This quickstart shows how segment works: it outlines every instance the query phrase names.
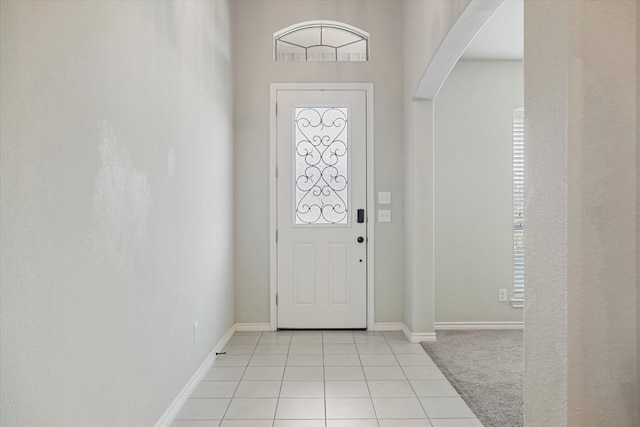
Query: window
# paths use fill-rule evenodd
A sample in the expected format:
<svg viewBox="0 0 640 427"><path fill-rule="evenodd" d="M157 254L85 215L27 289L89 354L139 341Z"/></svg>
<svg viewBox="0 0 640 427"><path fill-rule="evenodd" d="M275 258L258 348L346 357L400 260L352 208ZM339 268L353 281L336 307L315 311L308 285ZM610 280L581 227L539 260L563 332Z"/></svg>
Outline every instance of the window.
<svg viewBox="0 0 640 427"><path fill-rule="evenodd" d="M369 34L357 28L343 23L332 21L310 21L293 25L274 33L274 61L369 61Z"/></svg>
<svg viewBox="0 0 640 427"><path fill-rule="evenodd" d="M523 307L524 303L524 273L525 251L524 243L525 237L524 201L525 165L524 128L524 108L519 108L514 110L513 119L513 225L513 247L514 295L512 302L513 307Z"/></svg>

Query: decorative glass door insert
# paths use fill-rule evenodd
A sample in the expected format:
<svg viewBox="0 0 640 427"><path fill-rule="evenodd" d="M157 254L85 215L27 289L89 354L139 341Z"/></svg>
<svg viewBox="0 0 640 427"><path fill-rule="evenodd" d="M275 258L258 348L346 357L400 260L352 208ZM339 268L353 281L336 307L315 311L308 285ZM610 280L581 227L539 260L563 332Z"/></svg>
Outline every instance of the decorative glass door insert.
<svg viewBox="0 0 640 427"><path fill-rule="evenodd" d="M293 137L294 180L293 185L293 224L297 226L312 225L349 225L350 218L349 181L349 166L350 162L349 143L349 128L348 107L323 107L295 106L294 111L294 121L295 131Z"/></svg>

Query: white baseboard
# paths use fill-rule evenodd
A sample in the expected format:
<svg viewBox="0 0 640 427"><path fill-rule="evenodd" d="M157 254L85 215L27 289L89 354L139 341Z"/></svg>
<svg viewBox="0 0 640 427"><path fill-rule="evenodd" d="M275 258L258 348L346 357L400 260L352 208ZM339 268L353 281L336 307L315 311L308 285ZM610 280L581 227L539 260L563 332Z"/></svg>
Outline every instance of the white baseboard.
<svg viewBox="0 0 640 427"><path fill-rule="evenodd" d="M372 331L381 332L389 332L402 331L403 323L401 322L390 322L386 323L374 323L373 328L369 329Z"/></svg>
<svg viewBox="0 0 640 427"><path fill-rule="evenodd" d="M221 351L227 344L235 332L235 325L232 325L205 360L174 399L167 409L156 423L154 427L168 427L172 422L182 408L193 391L204 377L215 361L216 353Z"/></svg>
<svg viewBox="0 0 640 427"><path fill-rule="evenodd" d="M391 322L387 323L375 323L372 331L391 332L403 332L409 342L413 343L417 343L427 341L435 341L436 339L435 333L415 333L410 330L403 322Z"/></svg>
<svg viewBox="0 0 640 427"><path fill-rule="evenodd" d="M235 331L248 332L261 332L272 331L270 323L235 323Z"/></svg>
<svg viewBox="0 0 640 427"><path fill-rule="evenodd" d="M403 322L402 327L402 331L409 342L413 343L428 342L436 342L436 336L435 332L422 332L424 333L412 332Z"/></svg>
<svg viewBox="0 0 640 427"><path fill-rule="evenodd" d="M525 324L521 321L519 322L437 322L434 324L435 330L479 330L483 329L488 330L504 330L523 329Z"/></svg>

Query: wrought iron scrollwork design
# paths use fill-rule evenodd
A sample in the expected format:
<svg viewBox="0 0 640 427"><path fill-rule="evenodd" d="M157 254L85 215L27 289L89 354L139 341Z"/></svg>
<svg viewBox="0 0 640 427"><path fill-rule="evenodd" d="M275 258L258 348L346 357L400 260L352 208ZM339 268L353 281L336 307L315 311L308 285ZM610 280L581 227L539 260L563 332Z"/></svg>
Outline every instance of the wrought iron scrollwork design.
<svg viewBox="0 0 640 427"><path fill-rule="evenodd" d="M348 196L348 180L347 113L347 108L325 108L297 107L295 111L295 128L296 132L295 149L295 189L296 194L295 219L297 224L347 224L349 208L347 204Z"/></svg>

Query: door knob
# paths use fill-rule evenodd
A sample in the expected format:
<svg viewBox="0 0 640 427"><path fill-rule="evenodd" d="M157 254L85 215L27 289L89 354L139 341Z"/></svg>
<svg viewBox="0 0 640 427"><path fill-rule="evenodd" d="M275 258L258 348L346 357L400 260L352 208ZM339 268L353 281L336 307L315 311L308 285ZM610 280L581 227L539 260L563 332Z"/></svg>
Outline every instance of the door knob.
<svg viewBox="0 0 640 427"><path fill-rule="evenodd" d="M361 236L360 235L357 239L358 244L359 243L363 243L364 242L364 238Z"/></svg>

